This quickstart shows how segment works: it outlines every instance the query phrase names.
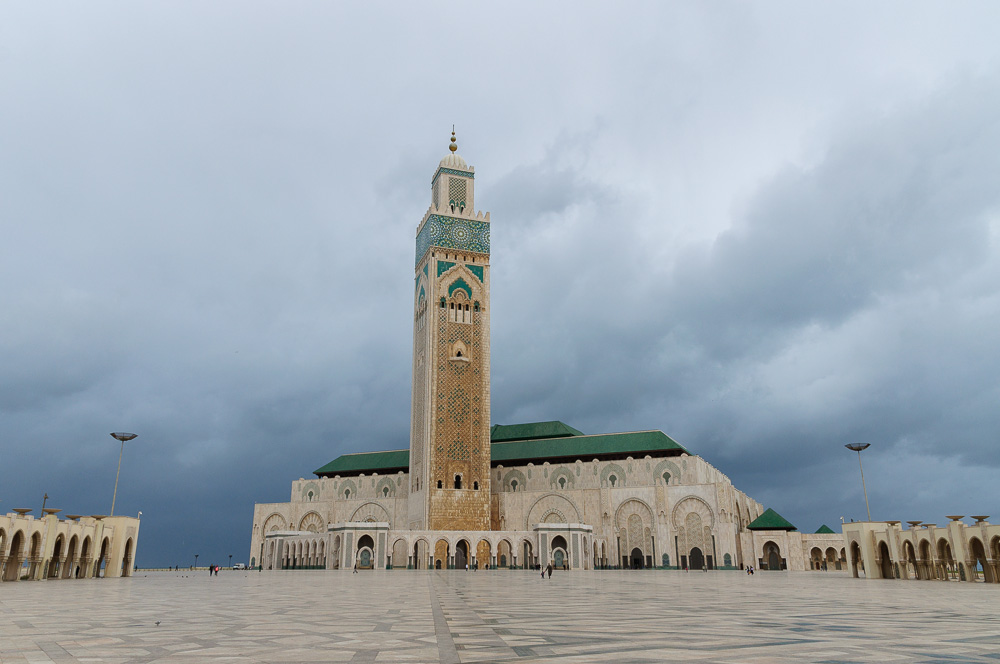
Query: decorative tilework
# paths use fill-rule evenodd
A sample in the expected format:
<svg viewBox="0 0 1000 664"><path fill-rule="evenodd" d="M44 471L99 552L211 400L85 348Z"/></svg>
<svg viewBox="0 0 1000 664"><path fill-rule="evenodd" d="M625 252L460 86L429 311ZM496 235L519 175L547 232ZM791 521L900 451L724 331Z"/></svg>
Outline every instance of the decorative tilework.
<svg viewBox="0 0 1000 664"><path fill-rule="evenodd" d="M482 284L484 281L484 267L477 265L471 265L467 264L464 266L477 277Z"/></svg>
<svg viewBox="0 0 1000 664"><path fill-rule="evenodd" d="M449 178L449 201L450 205L459 206L464 206L466 201L466 181L460 178Z"/></svg>
<svg viewBox="0 0 1000 664"><path fill-rule="evenodd" d="M456 263L447 261L438 261L437 266L437 276L439 277L447 271L456 265Z"/></svg>
<svg viewBox="0 0 1000 664"><path fill-rule="evenodd" d="M474 179L475 175L474 172L468 171L464 171L453 169L439 167L432 179L432 185L441 174L455 175L472 179Z"/></svg>
<svg viewBox="0 0 1000 664"><path fill-rule="evenodd" d="M440 215L430 215L421 230L416 240L416 262L433 246L449 249L454 249L486 254L490 253L489 223L472 219L466 219Z"/></svg>
<svg viewBox="0 0 1000 664"><path fill-rule="evenodd" d="M425 263L423 269L424 276L427 277L428 275L428 264Z"/></svg>
<svg viewBox="0 0 1000 664"><path fill-rule="evenodd" d="M460 289L466 292L470 300L472 296L472 291L470 287L465 280L460 277L451 284L448 289L448 296L451 297L456 290Z"/></svg>

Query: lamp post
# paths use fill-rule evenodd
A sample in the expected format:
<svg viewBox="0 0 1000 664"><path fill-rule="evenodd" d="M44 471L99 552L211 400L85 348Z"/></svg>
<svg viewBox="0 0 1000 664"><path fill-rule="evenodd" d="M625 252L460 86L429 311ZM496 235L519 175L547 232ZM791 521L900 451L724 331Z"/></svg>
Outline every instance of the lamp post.
<svg viewBox="0 0 1000 664"><path fill-rule="evenodd" d="M229 554L229 564L230 570L232 567L232 560L233 554Z"/></svg>
<svg viewBox="0 0 1000 664"><path fill-rule="evenodd" d="M868 443L854 443L845 445L845 447L858 453L859 463L859 467L861 471L861 476L868 520L871 521L870 511L864 477L863 472L863 467L861 461L861 451L866 449L871 445Z"/></svg>
<svg viewBox="0 0 1000 664"><path fill-rule="evenodd" d="M137 437L137 434L125 432L112 432L110 435L121 442L121 446L118 464L118 468L116 472L116 479L115 486L110 514L109 516L113 516L120 470L120 467L124 444L124 442L132 440Z"/></svg>
<svg viewBox="0 0 1000 664"><path fill-rule="evenodd" d="M195 562L194 568L196 569L197 567L197 560L199 556L199 554L194 554Z"/></svg>

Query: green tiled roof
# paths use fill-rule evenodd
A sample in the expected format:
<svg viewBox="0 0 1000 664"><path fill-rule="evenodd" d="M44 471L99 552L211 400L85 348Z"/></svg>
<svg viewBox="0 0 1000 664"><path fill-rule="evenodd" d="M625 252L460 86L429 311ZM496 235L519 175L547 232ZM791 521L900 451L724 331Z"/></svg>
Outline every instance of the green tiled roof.
<svg viewBox="0 0 1000 664"><path fill-rule="evenodd" d="M687 453L686 449L661 431L651 431L590 435L585 435L561 423L539 423L528 425L516 425L502 428L513 430L517 428L536 435L540 430L530 428L540 425L558 424L576 433L559 438L542 438L513 440L491 443L491 460L493 465L513 465L520 463L554 461L632 456L674 456ZM409 470L409 453L406 449L393 451L347 454L339 457L313 472L318 476L352 475L374 473L386 474Z"/></svg>
<svg viewBox="0 0 1000 664"><path fill-rule="evenodd" d="M836 534L835 531L830 528L824 524L816 532L816 534Z"/></svg>
<svg viewBox="0 0 1000 664"><path fill-rule="evenodd" d="M769 508L746 527L751 530L776 530L795 531L797 528L772 509Z"/></svg>
<svg viewBox="0 0 1000 664"><path fill-rule="evenodd" d="M491 443L519 440L531 440L572 436L580 436L584 434L560 421L543 422L508 425L494 425L491 429Z"/></svg>
<svg viewBox="0 0 1000 664"><path fill-rule="evenodd" d="M658 454L674 456L688 451L661 431L649 431L592 435L581 435L570 437L535 440L522 440L506 442L494 442L491 451L492 465L512 465L518 462L538 462L548 460L586 460L603 457L641 456Z"/></svg>
<svg viewBox="0 0 1000 664"><path fill-rule="evenodd" d="M409 470L409 450L396 450L391 451L346 454L339 457L313 472L318 476L350 475L375 472L385 474Z"/></svg>

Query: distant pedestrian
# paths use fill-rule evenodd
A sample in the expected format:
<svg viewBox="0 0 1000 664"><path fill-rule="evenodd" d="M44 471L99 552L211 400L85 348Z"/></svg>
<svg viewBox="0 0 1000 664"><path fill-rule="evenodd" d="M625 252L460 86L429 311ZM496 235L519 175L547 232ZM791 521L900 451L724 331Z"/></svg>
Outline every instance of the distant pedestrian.
<svg viewBox="0 0 1000 664"><path fill-rule="evenodd" d="M551 578L553 569L551 562L547 565L546 569L546 573L547 571L548 578Z"/></svg>
<svg viewBox="0 0 1000 664"><path fill-rule="evenodd" d="M540 575L542 579L545 579L545 570L542 570Z"/></svg>
<svg viewBox="0 0 1000 664"><path fill-rule="evenodd" d="M353 574L357 574L358 572L357 566L357 562L355 562L354 565L353 570Z"/></svg>

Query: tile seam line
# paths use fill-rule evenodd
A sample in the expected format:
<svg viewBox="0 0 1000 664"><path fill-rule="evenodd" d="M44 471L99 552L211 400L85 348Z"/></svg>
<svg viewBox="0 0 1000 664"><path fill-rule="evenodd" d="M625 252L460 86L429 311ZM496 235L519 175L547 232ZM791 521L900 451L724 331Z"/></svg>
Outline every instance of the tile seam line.
<svg viewBox="0 0 1000 664"><path fill-rule="evenodd" d="M434 573L428 580L428 584L430 592L431 606L434 622L436 640L441 664L460 664L460 659L446 619L444 615L438 595L438 589L436 585L439 575Z"/></svg>

